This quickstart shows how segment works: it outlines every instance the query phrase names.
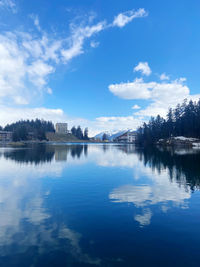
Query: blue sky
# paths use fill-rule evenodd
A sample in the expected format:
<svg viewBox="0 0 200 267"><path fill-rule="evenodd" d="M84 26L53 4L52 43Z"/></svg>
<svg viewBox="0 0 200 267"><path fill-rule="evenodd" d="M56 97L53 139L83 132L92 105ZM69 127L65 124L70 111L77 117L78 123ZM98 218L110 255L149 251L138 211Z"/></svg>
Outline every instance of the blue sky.
<svg viewBox="0 0 200 267"><path fill-rule="evenodd" d="M160 114L165 116L167 109L174 106L185 98L196 100L200 99L199 82L200 38L199 28L200 24L200 2L196 0L191 1L185 0L170 1L146 0L135 1L125 0L121 1L107 0L60 0L56 1L38 0L0 0L0 124L4 125L16 120L36 117L58 121L67 121L70 126L75 125L88 126L91 135L103 130L135 129L150 116Z"/></svg>

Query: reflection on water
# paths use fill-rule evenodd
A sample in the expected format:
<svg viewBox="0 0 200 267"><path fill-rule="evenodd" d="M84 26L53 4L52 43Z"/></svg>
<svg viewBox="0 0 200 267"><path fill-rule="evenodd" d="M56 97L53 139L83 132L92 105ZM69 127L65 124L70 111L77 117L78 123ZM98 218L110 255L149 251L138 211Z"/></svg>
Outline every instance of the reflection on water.
<svg viewBox="0 0 200 267"><path fill-rule="evenodd" d="M73 145L69 146L57 145L46 145L36 144L34 145L26 147L28 148L18 149L2 149L2 151L0 151L0 155L3 154L5 158L13 159L14 160L18 162L27 163L32 163L36 164L36 165L40 163L50 162L54 159L53 158L55 154L55 160L58 161L67 161L67 155L70 153L73 158L75 157L80 158L83 152L86 157L87 155L87 145Z"/></svg>
<svg viewBox="0 0 200 267"><path fill-rule="evenodd" d="M153 170L157 170L161 174L162 170L167 170L168 173L171 180L179 183L187 187L189 186L192 190L199 189L200 183L200 154L198 150L189 149L187 150L184 149L180 150L167 149L165 150L161 149L157 149L147 149L143 151L138 151L139 156L141 161L143 162L145 166L149 165Z"/></svg>
<svg viewBox="0 0 200 267"><path fill-rule="evenodd" d="M165 257L167 257L166 261L159 266L170 266L179 252L178 247L184 250L191 249L190 254L176 260L176 266L186 266L192 259L193 266L198 266L197 261L200 257L196 250L197 245L200 245L200 232L197 222L198 218L200 175L200 153L196 150L177 150L153 148L145 150L136 148L132 145L98 145L76 144L70 145L54 144L44 145L33 145L20 149L0 148L0 266L88 266L92 265L107 266L141 266L153 266ZM146 259L142 257L144 244L150 253ZM167 246L176 241L176 247ZM160 252L160 260L156 252L157 248ZM171 257L171 263L167 256ZM183 240L187 240L186 244Z"/></svg>

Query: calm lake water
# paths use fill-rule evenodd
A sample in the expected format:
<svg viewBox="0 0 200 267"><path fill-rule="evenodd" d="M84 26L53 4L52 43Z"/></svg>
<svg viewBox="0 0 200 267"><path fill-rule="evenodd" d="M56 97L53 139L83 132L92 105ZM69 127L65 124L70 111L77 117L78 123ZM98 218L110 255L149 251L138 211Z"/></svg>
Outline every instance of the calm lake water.
<svg viewBox="0 0 200 267"><path fill-rule="evenodd" d="M200 153L196 150L184 150L138 149L131 145L114 145L82 144L64 145L37 145L21 149L0 148L0 266L31 266L126 266L200 266Z"/></svg>

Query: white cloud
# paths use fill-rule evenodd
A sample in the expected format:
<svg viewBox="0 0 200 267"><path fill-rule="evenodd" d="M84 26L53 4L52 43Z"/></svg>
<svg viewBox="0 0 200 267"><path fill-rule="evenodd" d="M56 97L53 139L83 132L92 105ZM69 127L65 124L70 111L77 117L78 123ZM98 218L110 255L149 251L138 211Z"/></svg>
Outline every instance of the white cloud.
<svg viewBox="0 0 200 267"><path fill-rule="evenodd" d="M60 109L50 109L42 107L38 108L13 108L5 106L0 106L0 125L4 126L8 123L10 123L23 119L34 119L38 118L48 120L50 120L54 122L62 121L66 121L66 116L62 110Z"/></svg>
<svg viewBox="0 0 200 267"><path fill-rule="evenodd" d="M39 31L41 31L41 29L38 16L33 14L32 15L31 13L30 18L33 19L34 24L38 30Z"/></svg>
<svg viewBox="0 0 200 267"><path fill-rule="evenodd" d="M167 112L170 107L174 108L177 104L182 102L185 99L196 101L200 98L200 94L195 95L191 95L188 86L184 84L187 78L180 78L175 80L162 82L153 81L151 82L144 82L144 80L140 78L140 79L136 78L133 82L122 83L118 84L113 84L109 85L109 90L115 95L123 99L142 99L147 101L147 107L133 114L139 116L146 117L155 116L159 114L165 118Z"/></svg>
<svg viewBox="0 0 200 267"><path fill-rule="evenodd" d="M160 76L160 80L169 80L170 79L169 76L164 73L163 72Z"/></svg>
<svg viewBox="0 0 200 267"><path fill-rule="evenodd" d="M12 104L29 104L33 98L34 99L46 92L50 92L48 84L48 78L56 69L56 64L61 63L67 63L76 56L84 52L83 45L86 38L90 38L94 34L102 30L103 30L104 21L95 25L78 28L73 28L71 36L66 39L53 39L48 37L46 33L41 32L35 35L30 35L29 33L17 32L12 33L8 32L0 35L0 103L10 102ZM36 16L34 20L35 25L40 29L38 17ZM67 45L69 48L65 48Z"/></svg>
<svg viewBox="0 0 200 267"><path fill-rule="evenodd" d="M184 85L181 80L177 80L179 81L174 81L166 83L156 83L151 89L151 96L150 98L151 102L145 109L141 110L136 113L137 114L141 116L155 116L159 114L164 117L165 117L167 112L169 108L170 107L174 108L178 103L182 103L184 99L186 99L196 101L200 98L200 94L198 95L191 95L188 86Z"/></svg>
<svg viewBox="0 0 200 267"><path fill-rule="evenodd" d="M54 72L54 68L51 66L47 64L40 60L37 60L30 65L28 69L28 73L30 76L30 78L31 82L40 88L42 88L47 84L46 79L46 77L50 74Z"/></svg>
<svg viewBox="0 0 200 267"><path fill-rule="evenodd" d="M54 72L54 68L49 60L57 59L56 58L55 54L49 52L52 46L55 46L54 41L50 41L46 38L35 38L28 34L20 33L8 33L0 35L0 104L7 103L21 105L30 103L33 98L34 100L43 93L47 91L47 87L48 79L49 75Z"/></svg>
<svg viewBox="0 0 200 267"><path fill-rule="evenodd" d="M47 89L47 93L51 95L53 92L51 88L49 86Z"/></svg>
<svg viewBox="0 0 200 267"><path fill-rule="evenodd" d="M145 9L141 8L137 10L132 10L122 13L119 14L115 17L112 25L115 26L122 28L123 27L128 23L132 21L133 19L147 16L147 11L146 13Z"/></svg>
<svg viewBox="0 0 200 267"><path fill-rule="evenodd" d="M109 85L109 90L115 95L121 98L126 99L149 99L151 96L151 92L149 89L156 85L155 84L154 82L150 83L145 83L144 84L143 79L139 79L137 78L132 82L123 83L117 84L113 84Z"/></svg>
<svg viewBox="0 0 200 267"><path fill-rule="evenodd" d="M106 130L111 131L118 131L126 129L136 129L140 126L141 120L137 116L117 117L100 117L93 120L89 120L82 118L77 118L70 117L61 109L49 109L44 107L34 108L25 107L21 108L17 107L9 107L0 105L0 125L5 126L6 124L14 122L22 119L26 120L27 119L35 119L37 118L42 119L49 120L55 123L58 122L67 122L70 128L75 125L79 125L83 128L89 127L89 136L94 136L98 133ZM24 99L18 99L19 103L25 101ZM22 103L25 104L27 103Z"/></svg>
<svg viewBox="0 0 200 267"><path fill-rule="evenodd" d="M19 105L28 105L28 101L24 98L21 96L15 96L14 99L15 103Z"/></svg>
<svg viewBox="0 0 200 267"><path fill-rule="evenodd" d="M92 48L97 48L99 46L99 42L92 41L91 40L90 45Z"/></svg>
<svg viewBox="0 0 200 267"><path fill-rule="evenodd" d="M93 120L89 120L82 118L71 118L67 116L66 117L70 128L74 125L79 125L83 128L88 127L89 131L89 135L90 137L94 136L100 132L107 130L107 131L112 132L131 129L134 130L138 128L140 126L141 122L140 118L137 116L121 116L99 117Z"/></svg>
<svg viewBox="0 0 200 267"><path fill-rule="evenodd" d="M106 22L105 20L91 26L77 26L73 24L71 24L71 31L72 33L70 37L68 38L69 48L61 50L61 53L65 62L69 62L72 58L84 53L83 45L85 40L92 37L94 35L104 30L114 26L122 27L133 20L135 18L143 17L147 16L147 12L143 9L139 9L136 11L133 10L118 14L111 25ZM95 48L100 44L97 42L91 41L90 46L94 48ZM93 15L89 17L89 22L93 21L94 17L94 15Z"/></svg>
<svg viewBox="0 0 200 267"><path fill-rule="evenodd" d="M41 97L45 93L51 93L53 89L49 90L48 81L51 74L56 71L57 64L66 64L79 55L84 53L84 45L86 40L92 37L96 34L111 27L105 20L95 24L91 24L93 20L89 17L89 23L82 22L77 25L74 23L70 23L70 34L65 38L58 38L56 35L51 37L41 29L39 19L37 15L32 14L30 17L32 18L37 31L31 33L11 31L0 34L0 104L8 103L14 105L22 105L37 102L37 97ZM10 0L0 0L0 6L15 7L15 3ZM136 17L145 12L140 10L131 15ZM90 46L93 47L98 47L98 42L91 41Z"/></svg>
<svg viewBox="0 0 200 267"><path fill-rule="evenodd" d="M25 95L22 92L24 85L23 81L25 72L26 72L24 63L26 59L27 55L23 53L19 49L14 36L10 34L9 36L4 35L0 35L0 103L4 97L16 98L16 97Z"/></svg>
<svg viewBox="0 0 200 267"><path fill-rule="evenodd" d="M151 70L148 64L148 62L139 62L139 63L134 69L134 71L139 71L144 75L149 76L151 74Z"/></svg>
<svg viewBox="0 0 200 267"><path fill-rule="evenodd" d="M106 23L107 22L103 21L93 26L79 27L77 27L73 25L71 25L72 31L72 35L69 39L70 47L66 49L62 49L61 52L64 61L67 62L71 60L73 58L83 53L84 53L83 46L85 39L87 39L94 35L95 34L101 31L105 28Z"/></svg>
<svg viewBox="0 0 200 267"><path fill-rule="evenodd" d="M132 129L137 129L138 126L139 128L141 121L135 116L116 116L112 116L110 117L102 117L96 118L96 120L94 124L95 128L100 130L101 128L101 131L106 129L109 131L115 130Z"/></svg>
<svg viewBox="0 0 200 267"><path fill-rule="evenodd" d="M80 124L82 127L91 126L91 134L95 133L99 130L101 131L106 128L113 129L119 129L119 122L122 128L132 128L139 124L139 121L132 116L128 117L106 117L109 122L109 126L105 124L105 119L99 118L93 121L89 121L82 118L68 118L61 109L48 109L43 107L33 108L45 94L52 94L53 90L49 84L49 79L56 70L57 66L61 64L67 64L75 57L85 52L85 44L87 40L93 37L98 33L114 26L124 25L135 18L144 16L147 13L142 9L134 12L132 11L118 15L115 19L115 23L111 25L104 21L97 23L93 23L93 20L89 16L87 24L84 20L78 24L72 23L70 26L70 32L68 36L60 38L54 32L54 35L49 35L42 29L37 15L30 15L35 25L35 31L25 32L14 31L10 32L5 32L0 34L0 126L21 119L28 119L41 118L56 121L61 121L68 120L71 125L75 125ZM10 8L16 7L14 2L10 0L0 0L0 6ZM99 43L95 41L90 41L90 47L97 47ZM126 22L120 23L119 18L123 18ZM26 108L21 108L22 105L26 105ZM27 105L31 104L31 108Z"/></svg>
<svg viewBox="0 0 200 267"><path fill-rule="evenodd" d="M0 8L4 8L9 9L14 13L18 12L17 11L17 10L16 6L15 1L11 0L0 0Z"/></svg>
<svg viewBox="0 0 200 267"><path fill-rule="evenodd" d="M137 105L135 105L131 108L133 109L137 110L135 109L140 109L141 107L140 106L136 104Z"/></svg>

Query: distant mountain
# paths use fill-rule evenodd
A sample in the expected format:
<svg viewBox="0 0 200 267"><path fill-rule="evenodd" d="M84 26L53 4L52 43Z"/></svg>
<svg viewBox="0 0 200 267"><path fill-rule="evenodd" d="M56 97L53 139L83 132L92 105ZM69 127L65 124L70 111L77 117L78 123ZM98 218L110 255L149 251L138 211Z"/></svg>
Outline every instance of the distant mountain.
<svg viewBox="0 0 200 267"><path fill-rule="evenodd" d="M126 131L127 133L127 130L123 130L112 134L110 138L110 141L112 141L119 136L125 133Z"/></svg>
<svg viewBox="0 0 200 267"><path fill-rule="evenodd" d="M126 129L128 130L114 131L111 132L107 131L101 132L95 136L93 137L96 139L102 139L102 138L104 134L104 132L107 136L109 141L113 141L114 139L128 131L132 131L129 129L130 130Z"/></svg>
<svg viewBox="0 0 200 267"><path fill-rule="evenodd" d="M110 138L112 134L111 132L105 131L103 132L101 132L93 137L96 139L101 139L102 140L104 134L106 134L110 141Z"/></svg>

